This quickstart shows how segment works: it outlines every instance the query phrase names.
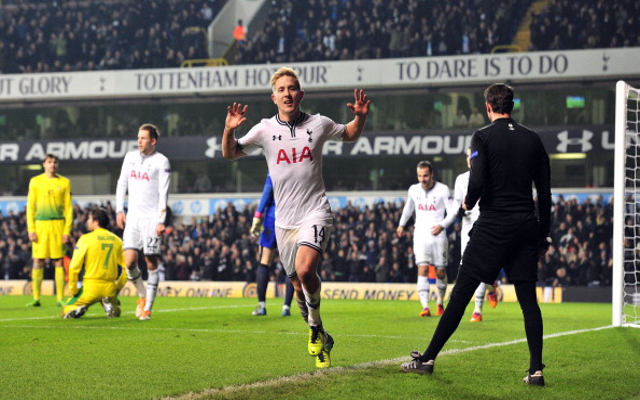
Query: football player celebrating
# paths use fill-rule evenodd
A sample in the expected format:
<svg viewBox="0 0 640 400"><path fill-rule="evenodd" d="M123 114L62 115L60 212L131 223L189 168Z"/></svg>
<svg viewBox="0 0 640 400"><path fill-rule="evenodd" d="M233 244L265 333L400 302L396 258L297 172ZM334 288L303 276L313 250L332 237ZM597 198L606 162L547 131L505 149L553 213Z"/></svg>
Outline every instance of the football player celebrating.
<svg viewBox="0 0 640 400"><path fill-rule="evenodd" d="M322 148L325 141L356 141L363 131L370 103L363 90L354 90L354 103L346 104L354 114L354 119L345 125L318 114L310 116L299 108L304 96L297 74L292 68L282 67L275 72L271 78L272 93L271 98L278 110L276 115L257 124L243 138L235 139L235 131L245 120L248 106L236 103L228 107L222 142L223 156L228 159L234 159L248 154L259 148L263 149L273 183L276 212L276 238L284 267L294 286L297 301L303 317L309 326L308 353L316 358L316 367L323 368L331 366L330 353L333 346L333 339L324 329L320 313L321 283L317 270L333 229L333 217L325 190L322 174Z"/></svg>

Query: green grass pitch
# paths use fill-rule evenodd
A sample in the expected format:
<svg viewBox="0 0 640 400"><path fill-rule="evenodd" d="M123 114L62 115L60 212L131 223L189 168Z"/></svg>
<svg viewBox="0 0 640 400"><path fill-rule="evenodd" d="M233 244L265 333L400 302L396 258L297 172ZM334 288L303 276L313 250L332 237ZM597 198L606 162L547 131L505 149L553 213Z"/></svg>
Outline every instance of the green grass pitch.
<svg viewBox="0 0 640 400"><path fill-rule="evenodd" d="M409 353L413 348L424 352L439 317L418 318L418 302L398 301L323 300L322 310L325 326L337 341L332 354L333 368L316 371L314 360L306 351L307 330L294 303L291 317L282 317L280 300L269 299L265 318L250 315L256 302L252 299L186 298L157 298L151 321L138 321L134 316L135 298L122 298L124 314L119 319L105 319L100 305L94 305L82 319L63 320L52 296L44 296L41 308L26 309L25 304L31 299L25 296L3 296L0 303L0 399L73 399L308 399L553 399L640 399L640 328L611 328L611 305L583 303L541 304L544 319L545 345L544 355L546 388L530 387L520 382L529 364L521 313L516 303L500 303L496 310L485 306L484 322L469 324L472 303L459 328L437 360L434 375L426 376L399 373L399 364L409 360Z"/></svg>

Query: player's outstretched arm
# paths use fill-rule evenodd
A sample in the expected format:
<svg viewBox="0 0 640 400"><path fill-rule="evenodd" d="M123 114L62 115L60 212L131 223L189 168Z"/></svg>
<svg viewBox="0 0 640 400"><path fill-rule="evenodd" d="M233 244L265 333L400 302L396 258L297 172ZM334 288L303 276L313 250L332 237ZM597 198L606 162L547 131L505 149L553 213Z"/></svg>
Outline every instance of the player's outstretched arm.
<svg viewBox="0 0 640 400"><path fill-rule="evenodd" d="M240 157L246 155L240 148L235 137L235 130L243 124L246 119L245 115L248 109L247 105L243 105L239 103L233 103L233 105L227 107L228 111L225 121L225 125L222 142L222 149L223 157L229 159L235 159Z"/></svg>
<svg viewBox="0 0 640 400"><path fill-rule="evenodd" d="M363 89L354 89L354 103L347 103L347 105L355 115L353 120L347 124L345 133L342 140L348 142L357 140L359 138L363 131L367 116L369 112L370 101L365 93Z"/></svg>

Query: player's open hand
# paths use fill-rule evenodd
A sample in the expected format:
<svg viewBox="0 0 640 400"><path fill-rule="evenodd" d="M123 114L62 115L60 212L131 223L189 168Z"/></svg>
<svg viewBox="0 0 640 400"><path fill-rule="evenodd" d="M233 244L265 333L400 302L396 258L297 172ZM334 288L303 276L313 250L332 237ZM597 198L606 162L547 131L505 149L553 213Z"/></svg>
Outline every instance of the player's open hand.
<svg viewBox="0 0 640 400"><path fill-rule="evenodd" d="M365 116L369 113L369 109L370 101L365 93L363 89L354 89L354 99L355 99L354 103L347 103L347 105L355 115Z"/></svg>
<svg viewBox="0 0 640 400"><path fill-rule="evenodd" d="M246 119L245 115L248 109L248 105L244 105L244 106L240 103L235 103L234 101L233 105L227 107L228 111L225 122L225 130L233 130L239 127Z"/></svg>

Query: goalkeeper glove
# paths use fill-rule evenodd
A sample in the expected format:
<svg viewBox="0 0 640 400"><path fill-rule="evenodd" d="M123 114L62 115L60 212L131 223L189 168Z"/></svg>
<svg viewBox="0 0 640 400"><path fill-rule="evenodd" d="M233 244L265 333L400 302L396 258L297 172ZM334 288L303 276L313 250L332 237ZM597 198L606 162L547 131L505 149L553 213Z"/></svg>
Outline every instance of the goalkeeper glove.
<svg viewBox="0 0 640 400"><path fill-rule="evenodd" d="M251 229L250 231L253 236L258 237L263 230L264 230L263 226L263 222L261 218L254 217L252 223Z"/></svg>

